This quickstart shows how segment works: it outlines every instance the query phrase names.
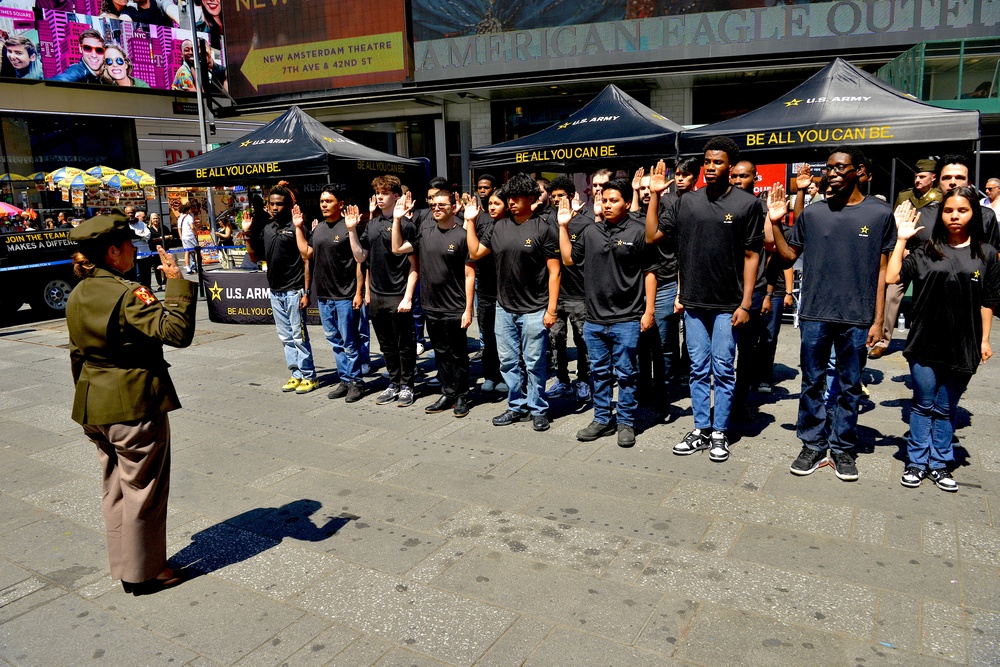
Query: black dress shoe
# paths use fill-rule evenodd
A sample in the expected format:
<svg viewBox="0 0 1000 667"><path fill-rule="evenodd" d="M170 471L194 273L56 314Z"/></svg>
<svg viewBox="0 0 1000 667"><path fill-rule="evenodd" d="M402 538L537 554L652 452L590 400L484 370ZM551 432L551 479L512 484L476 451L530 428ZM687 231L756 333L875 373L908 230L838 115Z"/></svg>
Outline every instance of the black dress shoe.
<svg viewBox="0 0 1000 667"><path fill-rule="evenodd" d="M433 403L425 408L425 413L429 414L440 413L452 408L455 404L455 398L443 395L442 395Z"/></svg>
<svg viewBox="0 0 1000 667"><path fill-rule="evenodd" d="M454 412L455 417L461 418L469 414L470 408L468 401L465 397L460 396L456 399L453 412Z"/></svg>
<svg viewBox="0 0 1000 667"><path fill-rule="evenodd" d="M528 413L511 410L507 410L502 414L492 419L493 426L505 426L520 421L528 419Z"/></svg>
<svg viewBox="0 0 1000 667"><path fill-rule="evenodd" d="M533 415L532 420L533 430L540 432L548 430L550 427L550 421L546 415Z"/></svg>
<svg viewBox="0 0 1000 667"><path fill-rule="evenodd" d="M154 594L168 588L171 588L180 584L190 577L188 571L180 569L172 571L172 575L167 578L155 578L138 583L133 583L122 580L122 585L125 592L137 596Z"/></svg>

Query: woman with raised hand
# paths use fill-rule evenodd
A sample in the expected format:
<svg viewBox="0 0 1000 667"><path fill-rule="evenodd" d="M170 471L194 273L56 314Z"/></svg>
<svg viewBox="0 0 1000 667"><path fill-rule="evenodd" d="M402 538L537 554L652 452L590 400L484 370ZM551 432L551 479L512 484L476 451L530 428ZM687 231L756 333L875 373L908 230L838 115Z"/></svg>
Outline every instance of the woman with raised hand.
<svg viewBox="0 0 1000 667"><path fill-rule="evenodd" d="M1000 263L995 249L985 241L982 214L975 191L967 187L956 187L946 194L933 223L930 240L906 254L907 242L925 228L918 226L920 215L908 201L896 208L897 242L888 262L886 283L913 283L912 323L903 354L909 363L914 394L910 414L910 430L907 445L908 463L900 482L904 486L916 489L927 476L942 490L953 492L959 488L949 469L954 464L953 435L958 400L981 362L985 363L992 355L989 337L994 305L1000 298Z"/></svg>

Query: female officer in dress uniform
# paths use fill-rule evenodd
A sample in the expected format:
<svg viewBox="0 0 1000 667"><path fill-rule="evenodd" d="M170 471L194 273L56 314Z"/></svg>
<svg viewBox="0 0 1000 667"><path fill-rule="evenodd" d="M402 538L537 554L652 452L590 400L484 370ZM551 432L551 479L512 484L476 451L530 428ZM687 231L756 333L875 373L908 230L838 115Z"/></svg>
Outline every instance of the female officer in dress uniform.
<svg viewBox="0 0 1000 667"><path fill-rule="evenodd" d="M195 283L184 280L173 258L160 248L161 269L168 279L163 303L147 288L124 277L132 274L136 253L126 216L116 208L112 213L87 220L69 233L80 249L74 256L74 272L82 279L71 294L66 310L75 393L72 417L96 445L103 470L103 508L112 578L121 580L125 592L141 596L181 583L183 576L169 568L166 561L166 523L170 453L170 433L167 412L181 407L163 358L163 344L184 348L192 342L195 326Z"/></svg>

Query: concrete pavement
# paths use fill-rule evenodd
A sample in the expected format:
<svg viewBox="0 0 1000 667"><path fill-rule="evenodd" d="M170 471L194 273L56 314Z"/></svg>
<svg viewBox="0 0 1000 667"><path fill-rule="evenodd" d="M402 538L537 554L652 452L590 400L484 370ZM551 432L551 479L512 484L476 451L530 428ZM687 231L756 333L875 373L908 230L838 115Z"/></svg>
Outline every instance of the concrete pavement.
<svg viewBox="0 0 1000 667"><path fill-rule="evenodd" d="M374 405L371 395L354 406L326 399L334 360L317 327L313 329L315 354L326 386L305 396L280 393L287 374L273 327L211 324L202 305L194 345L166 353L185 408L172 414L173 452L168 553L207 574L148 598L127 596L109 577L100 506L99 468L93 447L69 417L72 392L64 321L21 324L0 331L0 658L13 665L137 664L210 665L905 665L1000 665L1000 450L999 361L986 364L962 400L959 493L948 495L927 482L917 491L899 486L909 393L900 348L869 367L871 398L861 416L860 481L841 483L827 467L804 479L787 472L800 446L795 439L798 332L786 325L779 345L780 383L722 465L703 455L674 457L669 450L692 426L688 399L678 400L663 420L646 412L635 449L619 449L612 438L581 444L573 435L592 415L565 401L554 401L552 431L535 434L527 423L496 429L489 422L505 405L478 395L468 418L424 414L429 387L411 409ZM422 358L419 366L432 373L434 360Z"/></svg>

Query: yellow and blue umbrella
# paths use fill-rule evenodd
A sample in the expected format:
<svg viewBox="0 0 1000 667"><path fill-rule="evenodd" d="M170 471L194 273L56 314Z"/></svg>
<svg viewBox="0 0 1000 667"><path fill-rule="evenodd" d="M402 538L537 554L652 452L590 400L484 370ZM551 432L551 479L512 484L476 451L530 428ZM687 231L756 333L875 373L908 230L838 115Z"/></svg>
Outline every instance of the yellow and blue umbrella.
<svg viewBox="0 0 1000 667"><path fill-rule="evenodd" d="M141 182L143 177L151 177L148 173L142 170L133 168L129 168L120 172L120 173L138 183L142 184Z"/></svg>
<svg viewBox="0 0 1000 667"><path fill-rule="evenodd" d="M96 178L100 179L107 176L110 176L121 173L119 171L105 166L96 166L86 170L86 173Z"/></svg>
<svg viewBox="0 0 1000 667"><path fill-rule="evenodd" d="M0 176L0 183L25 182L29 181L29 178L18 174L12 173L5 173Z"/></svg>
<svg viewBox="0 0 1000 667"><path fill-rule="evenodd" d="M113 174L115 175L106 176L101 179L105 186L111 189L123 190L124 189L137 189L141 186L135 181L121 174Z"/></svg>
<svg viewBox="0 0 1000 667"><path fill-rule="evenodd" d="M68 166L56 170L46 175L45 180L51 183L56 183L61 181L68 177L84 173L84 171L78 168Z"/></svg>
<svg viewBox="0 0 1000 667"><path fill-rule="evenodd" d="M85 173L80 173L73 176L63 179L56 184L59 188L81 189L102 185L102 181Z"/></svg>

